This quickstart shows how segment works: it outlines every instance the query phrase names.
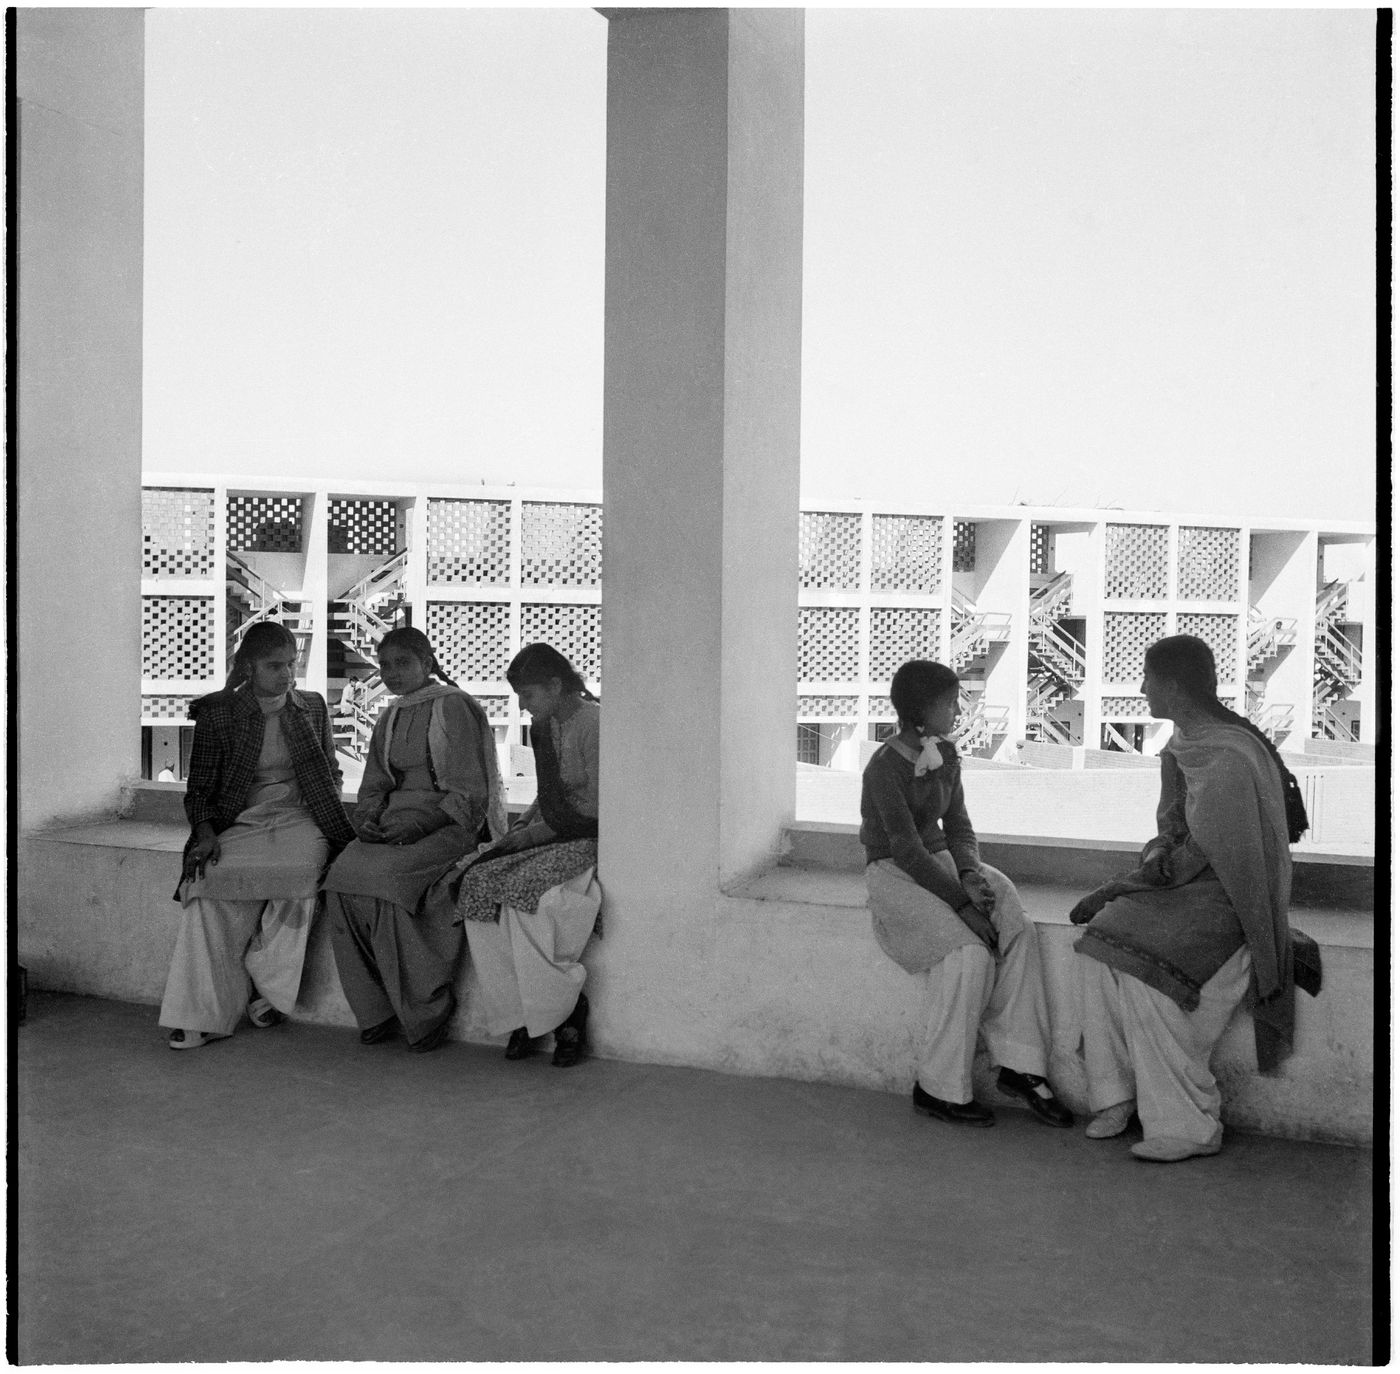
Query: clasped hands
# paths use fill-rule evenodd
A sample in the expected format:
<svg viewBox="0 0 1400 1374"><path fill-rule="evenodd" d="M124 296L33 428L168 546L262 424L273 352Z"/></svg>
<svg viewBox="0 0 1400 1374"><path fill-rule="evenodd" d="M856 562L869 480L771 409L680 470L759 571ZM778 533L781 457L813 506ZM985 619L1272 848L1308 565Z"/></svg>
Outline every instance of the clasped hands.
<svg viewBox="0 0 1400 1374"><path fill-rule="evenodd" d="M1168 886L1171 881L1171 846L1167 844L1152 844L1144 851L1140 867L1126 880L1113 880L1102 885L1076 903L1069 913L1070 923L1077 925L1087 924L1112 900L1126 893L1148 887Z"/></svg>
<svg viewBox="0 0 1400 1374"><path fill-rule="evenodd" d="M970 906L963 907L957 913L968 927L994 955L999 953L997 932L990 918L996 902L996 894L990 883L980 870L970 869L959 874L959 880Z"/></svg>
<svg viewBox="0 0 1400 1374"><path fill-rule="evenodd" d="M419 828L403 816L390 816L387 820L372 819L361 822L358 831L358 836L363 843L372 844L404 845L420 838Z"/></svg>

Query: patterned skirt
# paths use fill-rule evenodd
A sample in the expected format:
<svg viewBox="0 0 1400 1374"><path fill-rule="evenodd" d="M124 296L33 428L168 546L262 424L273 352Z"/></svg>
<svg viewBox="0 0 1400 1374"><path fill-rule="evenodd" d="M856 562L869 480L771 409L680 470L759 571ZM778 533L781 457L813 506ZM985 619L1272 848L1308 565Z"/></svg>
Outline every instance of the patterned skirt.
<svg viewBox="0 0 1400 1374"><path fill-rule="evenodd" d="M484 861L468 869L462 879L457 901L457 921L498 922L500 905L508 905L529 913L535 913L543 894L597 864L597 839L579 839L543 845Z"/></svg>

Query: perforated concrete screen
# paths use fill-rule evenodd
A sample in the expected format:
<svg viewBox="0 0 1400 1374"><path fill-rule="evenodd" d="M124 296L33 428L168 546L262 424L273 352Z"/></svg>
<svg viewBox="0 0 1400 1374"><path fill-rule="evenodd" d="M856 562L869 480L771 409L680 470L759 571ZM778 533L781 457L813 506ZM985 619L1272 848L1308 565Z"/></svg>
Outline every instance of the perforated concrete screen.
<svg viewBox="0 0 1400 1374"><path fill-rule="evenodd" d="M210 597L159 597L142 597L142 676L146 678L206 680L215 675L214 600Z"/></svg>
<svg viewBox="0 0 1400 1374"><path fill-rule="evenodd" d="M215 517L215 498L213 490L190 488L142 488L143 576L155 578L181 578L210 576L214 571Z"/></svg>
<svg viewBox="0 0 1400 1374"><path fill-rule="evenodd" d="M937 660L942 614L939 608L897 607L872 607L870 613L869 679L876 681L888 680L905 661L916 658Z"/></svg>
<svg viewBox="0 0 1400 1374"><path fill-rule="evenodd" d="M234 552L300 552L302 548L302 498L298 496L268 495L229 495L227 503L227 546Z"/></svg>
<svg viewBox="0 0 1400 1374"><path fill-rule="evenodd" d="M1115 599L1165 599L1168 588L1168 529L1164 526L1139 524L1108 524L1105 530L1105 597Z"/></svg>
<svg viewBox="0 0 1400 1374"><path fill-rule="evenodd" d="M799 522L799 587L811 590L859 590L861 516L854 514L801 512Z"/></svg>
<svg viewBox="0 0 1400 1374"><path fill-rule="evenodd" d="M386 500L334 498L329 503L328 526L328 549L330 553L388 556L399 551L397 503Z"/></svg>
<svg viewBox="0 0 1400 1374"><path fill-rule="evenodd" d="M1215 658L1218 678L1231 681L1235 675L1235 660L1239 639L1239 617L1231 614L1181 613L1178 617L1178 632L1195 636L1205 641L1211 648Z"/></svg>
<svg viewBox="0 0 1400 1374"><path fill-rule="evenodd" d="M800 681L855 680L859 677L858 652L858 610L854 608L832 608L800 607L798 614L798 676Z"/></svg>
<svg viewBox="0 0 1400 1374"><path fill-rule="evenodd" d="M1237 601L1239 596L1240 548L1243 531L1227 528L1182 526L1179 531L1177 600Z"/></svg>
<svg viewBox="0 0 1400 1374"><path fill-rule="evenodd" d="M1144 654L1148 645L1166 634L1166 617L1165 613L1137 613L1111 612L1104 615L1103 678L1109 682L1140 682L1144 669Z"/></svg>
<svg viewBox="0 0 1400 1374"><path fill-rule="evenodd" d="M854 696L818 695L801 695L797 701L797 718L803 720L835 719L842 720L848 719L854 720L857 714L858 698Z"/></svg>
<svg viewBox="0 0 1400 1374"><path fill-rule="evenodd" d="M601 669L600 635L601 611L598 605L523 604L521 608L521 643L546 642L565 655L585 679L597 682Z"/></svg>
<svg viewBox="0 0 1400 1374"><path fill-rule="evenodd" d="M891 720L896 720L896 713L888 696L869 696L867 715L872 719Z"/></svg>
<svg viewBox="0 0 1400 1374"><path fill-rule="evenodd" d="M1101 715L1106 720L1146 720L1151 718L1146 699L1138 696L1109 696L1101 699Z"/></svg>
<svg viewBox="0 0 1400 1374"><path fill-rule="evenodd" d="M511 697L495 695L483 695L476 698L480 703L485 711L488 718L494 722L506 722L509 718Z"/></svg>
<svg viewBox="0 0 1400 1374"><path fill-rule="evenodd" d="M953 571L975 571L976 557L976 524L971 522L958 521L954 522L953 548Z"/></svg>
<svg viewBox="0 0 1400 1374"><path fill-rule="evenodd" d="M1053 544L1053 537L1050 528L1043 524L1032 524L1030 534L1030 554L1029 565L1031 573L1048 574L1052 572L1051 559Z"/></svg>
<svg viewBox="0 0 1400 1374"><path fill-rule="evenodd" d="M188 717L188 706L194 697L186 695L143 695L141 701L141 713L143 721L158 720L176 722L185 722Z"/></svg>
<svg viewBox="0 0 1400 1374"><path fill-rule="evenodd" d="M512 656L510 640L510 610L507 604L438 601L427 603L425 633L435 648L439 661L450 676L459 681L501 680Z"/></svg>
<svg viewBox="0 0 1400 1374"><path fill-rule="evenodd" d="M933 594L942 590L942 519L937 517L886 515L876 514L872 520L872 556L871 585L873 590Z"/></svg>
<svg viewBox="0 0 1400 1374"><path fill-rule="evenodd" d="M510 579L510 503L505 501L429 499L427 513L427 580L430 584L462 582L496 586L507 585Z"/></svg>
<svg viewBox="0 0 1400 1374"><path fill-rule="evenodd" d="M526 585L546 585L566 587L597 587L601 577L602 509L599 505L579 503L523 502L522 507L522 534L521 582Z"/></svg>

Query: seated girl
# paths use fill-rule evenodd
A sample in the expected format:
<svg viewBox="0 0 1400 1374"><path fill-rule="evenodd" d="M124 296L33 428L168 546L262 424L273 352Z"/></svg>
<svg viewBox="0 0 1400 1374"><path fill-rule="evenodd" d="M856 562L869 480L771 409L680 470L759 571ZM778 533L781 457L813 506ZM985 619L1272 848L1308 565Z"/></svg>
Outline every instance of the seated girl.
<svg viewBox="0 0 1400 1374"><path fill-rule="evenodd" d="M437 881L482 840L505 833L506 815L492 729L479 702L446 679L423 632L406 626L386 633L377 649L383 683L397 698L376 721L354 815L357 836L330 868L324 882L335 959L341 983L366 1045L384 1042L401 1028L411 1050L424 1053L444 1043L455 1004L452 982L463 942L445 885Z"/></svg>
<svg viewBox="0 0 1400 1374"><path fill-rule="evenodd" d="M599 706L568 659L547 644L537 643L524 647L507 669L507 678L531 718L531 739L536 760L537 800L502 839L496 841L464 875L457 905L479 978L487 1030L493 1035L510 1034L505 1057L518 1060L533 1052L536 1038L555 1032L554 1066L571 1067L583 1058L589 1002L583 992L587 972L579 960L598 916L602 893L594 876L597 858Z"/></svg>
<svg viewBox="0 0 1400 1374"><path fill-rule="evenodd" d="M1036 934L1025 916L1016 890L1002 872L981 863L977 841L965 808L959 755L948 737L958 714L959 684L954 671L943 665L916 659L901 666L891 682L890 695L901 729L875 753L863 773L860 838L867 855L866 879L875 936L885 953L908 972L926 976L926 999L913 1094L914 1107L945 1122L982 1126L994 1125L993 1112L973 1099L972 1072L979 1031L999 1069L998 1090L1025 1101L1040 1121L1066 1127L1074 1120L1046 1083L1049 1030Z"/></svg>
<svg viewBox="0 0 1400 1374"><path fill-rule="evenodd" d="M340 781L326 704L318 694L294 689L297 642L283 625L263 621L249 629L237 650L225 689L192 702L189 712L196 724L184 806L192 827L175 896L185 906L159 1015L173 1050L189 1050L231 1035L245 1009L255 1027L272 1026L295 1007L321 875L329 855L354 838L340 799Z"/></svg>
<svg viewBox="0 0 1400 1374"><path fill-rule="evenodd" d="M1083 1001L1085 1062L1093 1117L1085 1134L1100 1139L1121 1135L1136 1113L1145 1137L1131 1148L1138 1158L1167 1163L1217 1152L1221 1146L1220 1095L1209 1061L1235 1010L1247 996L1253 1013L1259 1068L1268 1073L1291 1051L1294 974L1287 917L1291 883L1290 842L1300 838L1308 822L1297 784L1266 736L1217 700L1213 651L1199 638L1177 634L1148 647L1142 689L1153 717L1171 719L1176 727L1162 752L1158 834L1144 849L1140 868L1097 889L1074 906L1069 919L1088 926L1077 944Z"/></svg>

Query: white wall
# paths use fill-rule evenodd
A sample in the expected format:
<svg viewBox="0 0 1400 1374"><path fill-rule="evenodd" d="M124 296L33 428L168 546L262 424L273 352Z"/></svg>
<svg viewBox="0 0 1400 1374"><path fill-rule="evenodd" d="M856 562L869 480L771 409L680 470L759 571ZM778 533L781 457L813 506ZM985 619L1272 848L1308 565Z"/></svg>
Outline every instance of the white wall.
<svg viewBox="0 0 1400 1374"><path fill-rule="evenodd" d="M121 779L138 775L141 645L141 563L143 10L27 8L17 12L15 67L22 194L18 196L17 469L18 510L19 820L24 829L117 807Z"/></svg>

